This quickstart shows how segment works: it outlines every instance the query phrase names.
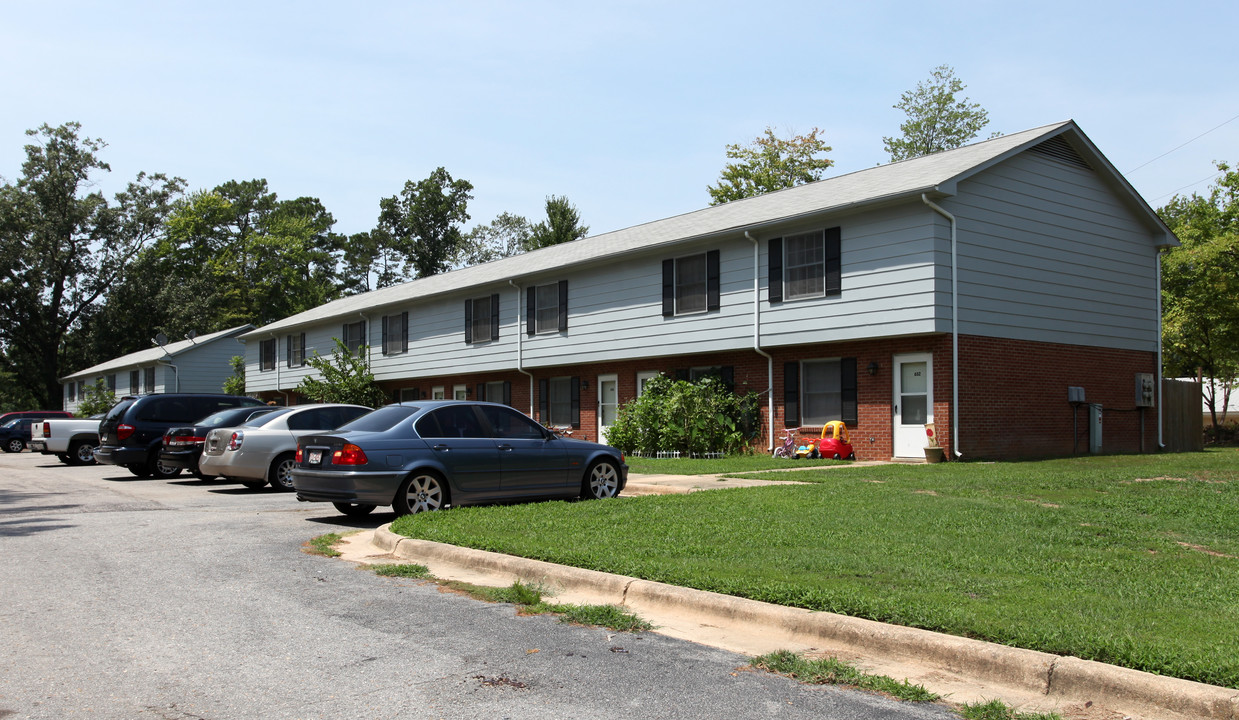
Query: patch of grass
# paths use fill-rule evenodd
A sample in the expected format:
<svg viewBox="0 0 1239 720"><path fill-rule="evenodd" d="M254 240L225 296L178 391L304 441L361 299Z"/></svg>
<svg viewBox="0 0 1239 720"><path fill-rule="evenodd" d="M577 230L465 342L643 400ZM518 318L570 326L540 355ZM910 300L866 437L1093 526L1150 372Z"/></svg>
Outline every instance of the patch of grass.
<svg viewBox="0 0 1239 720"><path fill-rule="evenodd" d="M607 503L545 503L463 508L400 518L391 529L405 535L792 606L838 613L1093 660L1239 689L1239 527L1239 449L1184 454L1086 457L1023 463L952 463L842 468L795 473L797 479L816 483L637 498Z"/></svg>
<svg viewBox="0 0 1239 720"><path fill-rule="evenodd" d="M994 700L986 703L975 703L962 705L957 712L966 720L1063 720L1058 713L1019 713L1015 711L1000 700Z"/></svg>
<svg viewBox="0 0 1239 720"><path fill-rule="evenodd" d="M652 630L653 626L627 610L613 605L578 605L545 602L541 588L517 581L507 587L488 587L456 582L446 585L480 600L488 602L509 603L517 606L520 614L533 615L550 614L559 616L561 622L607 628L619 632L636 632Z"/></svg>
<svg viewBox="0 0 1239 720"><path fill-rule="evenodd" d="M754 667L793 678L809 684L822 684L843 685L880 693L902 700L917 702L935 702L941 697L920 685L911 684L907 680L897 681L887 676L865 673L854 666L834 658L809 659L790 651L783 650L753 658L751 663Z"/></svg>
<svg viewBox="0 0 1239 720"><path fill-rule="evenodd" d="M343 538L339 533L328 533L312 538L303 545L303 550L308 553L329 557L338 557L341 553L333 547Z"/></svg>
<svg viewBox="0 0 1239 720"><path fill-rule="evenodd" d="M426 566L413 563L391 563L389 564L380 564L370 565L369 568L377 575L391 577L397 577L421 579L427 579L431 578L429 570Z"/></svg>
<svg viewBox="0 0 1239 720"><path fill-rule="evenodd" d="M823 460L807 460L776 459L764 454L728 456L720 459L682 459L678 458L658 459L626 457L625 462L629 465L629 473L648 474L696 475L709 474L719 474L784 469L799 469L835 465L847 465L847 461ZM788 479L785 477L776 477L776 479Z"/></svg>

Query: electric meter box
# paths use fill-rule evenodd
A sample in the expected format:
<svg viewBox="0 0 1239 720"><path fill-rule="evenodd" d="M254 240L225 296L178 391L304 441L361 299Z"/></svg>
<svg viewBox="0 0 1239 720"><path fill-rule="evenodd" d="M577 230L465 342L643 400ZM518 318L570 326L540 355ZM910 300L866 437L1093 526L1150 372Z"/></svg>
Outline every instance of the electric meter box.
<svg viewBox="0 0 1239 720"><path fill-rule="evenodd" d="M1153 373L1135 373L1135 407L1153 407L1155 404L1155 393L1154 388L1155 382Z"/></svg>
<svg viewBox="0 0 1239 720"><path fill-rule="evenodd" d="M1075 386L1068 386L1068 402L1072 404L1083 404L1086 402L1085 397L1085 391L1083 387Z"/></svg>

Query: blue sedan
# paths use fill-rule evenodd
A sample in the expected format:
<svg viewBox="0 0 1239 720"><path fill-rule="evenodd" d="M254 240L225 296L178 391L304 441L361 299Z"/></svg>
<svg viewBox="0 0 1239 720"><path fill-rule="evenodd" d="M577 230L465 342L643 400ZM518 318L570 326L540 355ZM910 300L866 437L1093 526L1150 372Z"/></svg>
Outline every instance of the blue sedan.
<svg viewBox="0 0 1239 720"><path fill-rule="evenodd" d="M626 485L627 469L622 452L610 446L558 437L514 408L494 403L459 401L424 401L385 406L327 433L301 437L291 478L299 501L332 502L341 513L353 516L366 515L381 505L391 505L398 514L410 514L469 504L553 497L593 499L616 497Z"/></svg>

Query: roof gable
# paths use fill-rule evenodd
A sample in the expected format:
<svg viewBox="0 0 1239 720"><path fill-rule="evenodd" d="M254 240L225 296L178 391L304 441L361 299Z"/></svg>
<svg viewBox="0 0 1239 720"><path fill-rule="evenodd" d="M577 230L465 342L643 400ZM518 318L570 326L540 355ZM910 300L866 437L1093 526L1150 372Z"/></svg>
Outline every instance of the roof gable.
<svg viewBox="0 0 1239 720"><path fill-rule="evenodd" d="M168 344L162 347L155 347L130 353L62 377L60 381L79 380L127 368L155 363L159 358L179 356L219 340L237 337L255 328L252 324L248 324L197 337L192 340L187 339Z"/></svg>

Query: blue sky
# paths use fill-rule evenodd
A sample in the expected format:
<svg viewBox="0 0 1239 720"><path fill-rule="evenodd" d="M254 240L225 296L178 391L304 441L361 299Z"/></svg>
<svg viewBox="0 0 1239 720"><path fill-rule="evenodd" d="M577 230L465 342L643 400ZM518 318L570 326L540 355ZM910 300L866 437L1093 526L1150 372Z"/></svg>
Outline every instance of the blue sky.
<svg viewBox="0 0 1239 720"><path fill-rule="evenodd" d="M844 3L834 2L355 2L77 2L0 0L0 176L11 182L19 175L26 129L77 119L87 135L104 139L112 171L100 184L110 195L141 170L179 175L195 190L233 179L266 178L279 197L318 196L337 219L336 231L352 233L373 227L380 200L440 166L475 185L469 227L508 211L540 220L547 194L567 195L595 234L704 208L730 143L748 143L770 125L781 135L821 127L831 150L833 176L886 163L881 137L896 134L904 115L891 106L940 64L951 64L968 87L963 93L990 111L989 131L1008 133L1073 118L1153 207L1163 206L1173 193L1205 192L1218 160L1239 162L1239 55L1233 49L1239 2Z"/></svg>

